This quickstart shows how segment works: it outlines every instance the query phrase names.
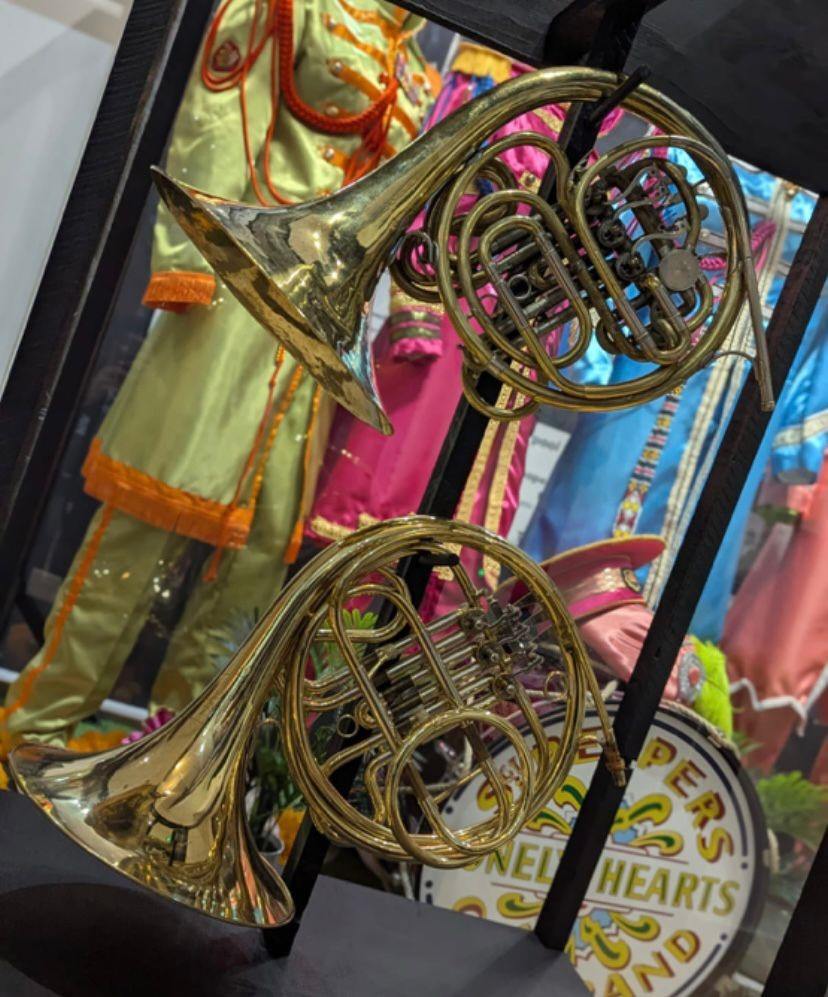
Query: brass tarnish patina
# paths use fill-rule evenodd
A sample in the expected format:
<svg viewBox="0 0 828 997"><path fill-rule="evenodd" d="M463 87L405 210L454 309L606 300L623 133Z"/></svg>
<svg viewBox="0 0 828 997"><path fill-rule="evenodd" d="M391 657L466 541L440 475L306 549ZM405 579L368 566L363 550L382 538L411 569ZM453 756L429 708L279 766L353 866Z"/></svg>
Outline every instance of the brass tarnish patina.
<svg viewBox="0 0 828 997"><path fill-rule="evenodd" d="M744 198L724 151L698 121L658 91L642 84L624 99L622 107L660 129L662 135L622 143L593 162L570 167L560 147L546 136L524 131L484 146L492 133L517 116L550 103L602 100L620 84L620 76L575 66L543 70L509 80L456 111L371 174L334 195L292 207L260 208L229 202L187 187L156 170L155 181L172 213L231 290L342 405L386 434L392 431L377 394L367 339L367 312L380 275L391 263L397 280L416 298L441 301L465 347L464 388L471 402L496 419L518 418L542 404L596 411L628 407L667 394L716 357L743 306L749 305L756 343L755 366L765 409L773 404ZM723 216L726 268L718 295L698 261L702 210L683 170L652 149L681 148L693 159ZM594 337L605 351L642 362L642 376L608 386L582 385L564 374L584 353ZM533 145L547 153L557 172L553 204L524 188L498 156L517 145ZM487 406L474 390L480 371L488 370L514 391L508 405ZM428 206L423 230L405 235L414 217Z"/></svg>
<svg viewBox="0 0 828 997"><path fill-rule="evenodd" d="M244 806L246 760L274 689L280 692L282 744L290 770L318 827L331 838L394 860L415 860L435 866L463 866L503 846L542 808L565 778L580 743L587 694L593 696L601 715L606 763L621 782L624 772L580 635L559 594L543 570L517 548L479 527L420 516L393 520L361 530L321 552L287 586L227 667L194 703L154 734L123 747L89 756L38 744L23 744L11 754L11 767L16 782L68 836L120 872L166 897L223 920L243 925L278 926L292 918L292 899L281 877L257 851L247 827ZM441 807L453 792L482 773L488 817L471 827L457 827ZM427 591L430 617L418 613L398 572L401 560L428 557L435 567ZM490 559L513 579L493 591L466 571L469 554ZM456 758L436 785L421 772L421 751L430 747ZM357 794L343 796L334 785L333 774L355 758L364 762ZM565 707L561 742L548 743L537 713L552 704ZM503 737L514 746L517 763L505 772L492 763L488 745ZM338 745L310 733L338 731ZM382 617L364 615L385 605Z"/></svg>

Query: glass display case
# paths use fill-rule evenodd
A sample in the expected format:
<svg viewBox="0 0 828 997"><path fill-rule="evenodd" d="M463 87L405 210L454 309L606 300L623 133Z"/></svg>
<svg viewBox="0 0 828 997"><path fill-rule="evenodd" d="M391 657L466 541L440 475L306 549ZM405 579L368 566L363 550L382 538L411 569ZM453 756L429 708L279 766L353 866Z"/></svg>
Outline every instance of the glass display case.
<svg viewBox="0 0 828 997"><path fill-rule="evenodd" d="M480 432L450 506L455 520L489 530L544 570L595 684L578 693L585 726L551 798L486 854L462 837L529 791L522 749L504 729L505 707L475 737L446 727L415 748L422 778L439 802L443 846L466 845L464 868L400 861L337 835L331 818L326 872L428 904L524 929L535 929L593 779L614 744L605 727L659 670L648 637L660 606L672 606L697 513L723 472L760 349L756 325L769 325L820 200L810 190L736 158L723 161L744 198L746 230L740 243L725 185L694 146L632 109L625 94L603 113L567 184L588 178L588 223L613 271L603 276L560 202L562 164L549 149L567 141L575 101L541 102L488 130L454 166L457 191L437 185L388 242L395 261L363 311L375 385L394 435L383 435L337 401L291 344L272 333L287 308L250 279L240 292L236 268L212 270L167 194L143 200L112 306L85 363L45 497L33 521L0 632L1 758L26 741L92 754L169 732L202 692L251 650L275 600L360 530L418 512L451 475L445 442L469 416L462 393L487 367L455 328L470 315L496 326L490 357L524 378L524 396L505 379L490 401L477 404ZM787 372L678 650L640 753L617 764L630 777L564 950L587 988L599 994L761 993L828 823L828 629L823 540L828 540L828 291L823 287ZM192 225L206 232L209 203L236 202L219 220L269 220L266 210L331 199L402 155L458 111L528 79L529 65L388 3L365 0L229 0L213 11L177 105L163 165L169 177L213 196ZM421 720L433 704L415 669L403 695L393 684L433 637L461 691L473 666L456 647L472 585L499 628L526 610L514 579L488 547L435 542L398 556L404 578L411 558L431 556L418 598L426 624L413 650L380 653L365 673L394 672L375 698L393 717L417 695ZM280 870L304 848L305 803L285 748L286 686L281 678L264 697L244 774L244 814L258 850ZM327 696L351 653L332 646L338 609L317 619L302 662L312 689L300 726L321 772L366 716ZM516 724L538 753L570 750L567 629L535 630L521 667L538 714ZM529 224L547 216L532 198L551 200L548 242L517 246L529 264L485 268L477 229L467 284L458 268L446 282L467 295L458 321L437 278L442 255L455 263L472 206L509 189L521 207L478 212L477 220ZM391 567L372 564L341 597L341 627L363 664L387 630ZM629 404L612 402L637 389L640 368L655 378L680 329L692 353L725 311L727 332L691 372ZM542 363L529 375L510 335L522 315L565 378L561 404L530 405L519 420L527 384L559 385ZM341 794L360 819L383 808L385 766L374 759ZM653 354L613 341L612 318L632 343L636 321L664 336ZM321 242L296 225L290 245L308 239L333 270L342 229L331 225ZM415 839L429 813L397 807L398 838ZM729 314L729 297L749 266L757 284ZM437 245L438 216L453 195L459 215ZM445 168L451 136L427 159L434 177ZM559 274L592 270L577 287ZM364 721L366 738L383 723Z"/></svg>

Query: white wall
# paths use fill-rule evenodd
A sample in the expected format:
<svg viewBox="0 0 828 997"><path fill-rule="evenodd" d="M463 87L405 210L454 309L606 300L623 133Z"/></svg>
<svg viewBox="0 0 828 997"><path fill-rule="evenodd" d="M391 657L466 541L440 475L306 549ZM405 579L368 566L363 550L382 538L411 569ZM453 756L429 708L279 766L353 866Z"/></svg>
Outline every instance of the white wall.
<svg viewBox="0 0 828 997"><path fill-rule="evenodd" d="M3 389L94 118L132 0L0 0L0 221L0 393Z"/></svg>

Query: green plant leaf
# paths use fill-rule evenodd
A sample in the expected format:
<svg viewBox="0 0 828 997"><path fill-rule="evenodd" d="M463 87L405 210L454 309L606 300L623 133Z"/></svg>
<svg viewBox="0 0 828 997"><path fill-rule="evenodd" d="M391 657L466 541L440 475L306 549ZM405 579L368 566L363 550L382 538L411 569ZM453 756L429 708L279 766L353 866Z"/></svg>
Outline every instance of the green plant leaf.
<svg viewBox="0 0 828 997"><path fill-rule="evenodd" d="M815 784L798 772L776 774L756 781L756 788L769 828L776 834L784 833L803 842L813 849L817 849L828 820L828 787Z"/></svg>

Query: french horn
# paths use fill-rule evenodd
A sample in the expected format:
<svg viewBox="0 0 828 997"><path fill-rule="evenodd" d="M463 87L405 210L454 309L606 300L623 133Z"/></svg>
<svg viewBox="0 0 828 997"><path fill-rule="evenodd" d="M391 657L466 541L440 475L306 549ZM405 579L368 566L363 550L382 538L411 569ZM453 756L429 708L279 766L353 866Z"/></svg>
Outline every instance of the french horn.
<svg viewBox="0 0 828 997"><path fill-rule="evenodd" d="M259 208L229 201L192 189L156 171L154 179L171 213L238 299L346 409L385 433L393 432L377 393L367 334L367 317L379 276L390 266L403 289L416 298L443 303L465 350L464 389L470 402L495 419L519 418L542 404L597 412L630 407L669 393L717 356L746 303L755 336L755 368L765 409L774 405L743 194L723 149L696 119L655 89L640 84L620 105L659 130L657 135L624 142L597 157L571 166L559 145L542 135L527 131L489 142L493 133L517 116L551 103L602 101L620 85L621 76L588 68L548 68L511 79L463 106L366 177L335 194L291 207ZM693 160L722 214L726 264L720 288L715 289L702 264L701 225L704 213L684 170L662 155L669 147L683 150ZM586 385L567 373L594 341L607 353L641 363L641 374L614 385ZM521 183L499 156L521 143L542 149L554 171L554 196L548 201ZM509 403L487 404L475 391L478 375L485 369L508 388ZM425 208L424 227L405 235L413 219Z"/></svg>
<svg viewBox="0 0 828 997"><path fill-rule="evenodd" d="M603 718L605 759L621 784L625 773L580 636L558 592L542 569L515 547L480 527L419 516L393 520L360 530L319 553L290 581L229 664L196 701L154 734L116 749L88 756L33 742L17 747L9 759L15 782L66 834L119 872L169 898L225 921L251 926L277 926L289 921L294 907L286 884L253 844L244 811L246 762L267 701L276 690L281 700L280 727L285 758L315 823L329 837L387 858L447 867L467 865L507 843L561 786L580 744L595 737L581 733L587 695L591 695ZM457 828L441 806L461 786L482 774L494 803L483 821ZM437 785L421 771L423 750L446 743L470 757L470 765ZM428 576L425 617L415 606L400 566L414 557ZM482 555L495 560L514 585L495 591L464 566ZM564 738L552 745L546 739L538 714L552 703L564 709ZM488 745L502 737L514 746L517 762L507 773L493 764ZM336 787L336 772L358 759L363 771L356 791L344 795Z"/></svg>

